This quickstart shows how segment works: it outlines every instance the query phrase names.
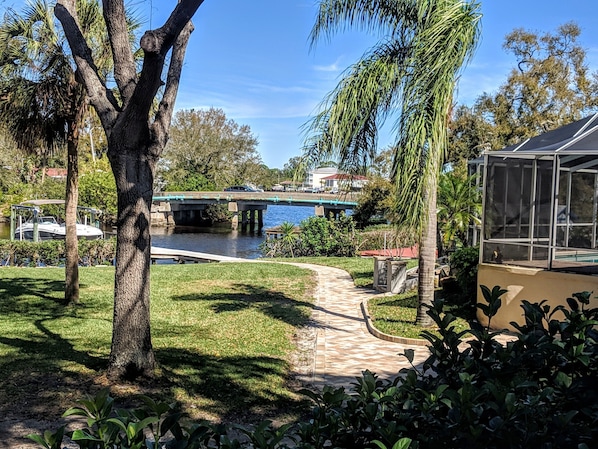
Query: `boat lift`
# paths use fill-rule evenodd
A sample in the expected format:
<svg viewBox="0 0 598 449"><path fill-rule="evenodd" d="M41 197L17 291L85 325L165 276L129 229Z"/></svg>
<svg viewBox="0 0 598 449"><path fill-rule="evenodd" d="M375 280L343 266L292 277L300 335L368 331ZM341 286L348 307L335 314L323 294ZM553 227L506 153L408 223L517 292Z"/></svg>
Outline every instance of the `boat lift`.
<svg viewBox="0 0 598 449"><path fill-rule="evenodd" d="M13 241L17 238L15 235L17 227L22 229L23 219L24 214L19 212L30 212L26 215L33 216L29 219L33 222L33 242L39 241L39 232L38 227L41 210L40 206L47 205L64 205L66 201L62 200L43 199L41 200L29 200L17 205L11 205L10 232L10 240ZM83 212L84 222L83 224L88 225L88 220L99 228L99 217L103 211L94 208L78 206L76 210ZM18 240L24 240L22 232Z"/></svg>

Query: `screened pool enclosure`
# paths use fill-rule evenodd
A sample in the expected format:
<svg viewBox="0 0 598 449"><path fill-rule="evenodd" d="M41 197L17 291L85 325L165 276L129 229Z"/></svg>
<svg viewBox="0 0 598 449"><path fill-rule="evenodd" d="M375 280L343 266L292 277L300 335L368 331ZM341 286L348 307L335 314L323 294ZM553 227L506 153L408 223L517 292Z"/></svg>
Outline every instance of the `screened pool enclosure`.
<svg viewBox="0 0 598 449"><path fill-rule="evenodd" d="M484 158L484 207L482 228L481 263L510 265L584 274L598 274L598 232L597 228L598 184L598 114L597 114L501 150L486 152Z"/></svg>

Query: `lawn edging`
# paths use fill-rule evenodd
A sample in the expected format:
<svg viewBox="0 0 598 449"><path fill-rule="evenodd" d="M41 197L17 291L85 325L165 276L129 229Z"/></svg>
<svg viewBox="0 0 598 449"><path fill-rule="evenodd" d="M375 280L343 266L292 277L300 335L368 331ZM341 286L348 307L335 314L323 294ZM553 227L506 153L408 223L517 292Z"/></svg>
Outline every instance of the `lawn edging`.
<svg viewBox="0 0 598 449"><path fill-rule="evenodd" d="M367 329L371 334L377 338L388 341L407 345L426 346L430 343L427 340L397 336L384 333L375 327L371 318L368 307L368 303L369 299L365 299L365 300L361 302L361 307L364 317Z"/></svg>

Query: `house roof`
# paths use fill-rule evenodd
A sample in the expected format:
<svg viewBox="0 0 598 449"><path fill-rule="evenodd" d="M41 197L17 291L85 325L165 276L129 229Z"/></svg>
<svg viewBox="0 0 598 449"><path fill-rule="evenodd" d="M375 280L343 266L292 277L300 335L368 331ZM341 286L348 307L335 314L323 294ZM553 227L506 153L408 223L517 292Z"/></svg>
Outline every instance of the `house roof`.
<svg viewBox="0 0 598 449"><path fill-rule="evenodd" d="M561 156L561 166L565 166L577 168L590 168L598 166L598 113L585 118L529 139L515 145L509 146L501 150L484 152L489 156L506 157L518 157L539 159L544 158L552 159L555 155Z"/></svg>
<svg viewBox="0 0 598 449"><path fill-rule="evenodd" d="M342 180L353 181L366 180L368 179L364 176L358 175L354 175L338 173L322 178L324 180Z"/></svg>
<svg viewBox="0 0 598 449"><path fill-rule="evenodd" d="M320 167L310 172L313 174L321 174L332 173L336 173L338 172L338 168L334 167Z"/></svg>
<svg viewBox="0 0 598 449"><path fill-rule="evenodd" d="M518 153L524 155L551 155L556 153L573 154L598 154L598 113L593 115L540 135L526 140L518 144L509 146L501 150L495 151L487 151L488 154L497 155Z"/></svg>

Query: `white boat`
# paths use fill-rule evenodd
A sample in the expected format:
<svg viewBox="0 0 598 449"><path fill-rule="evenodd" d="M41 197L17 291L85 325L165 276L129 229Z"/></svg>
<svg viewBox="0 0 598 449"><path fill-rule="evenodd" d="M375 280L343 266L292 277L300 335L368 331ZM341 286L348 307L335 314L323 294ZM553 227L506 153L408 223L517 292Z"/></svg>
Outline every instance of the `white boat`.
<svg viewBox="0 0 598 449"><path fill-rule="evenodd" d="M35 226L37 225L38 240L64 240L66 236L66 227L64 223L59 223L55 216L40 216L40 206L50 204L64 204L64 200L32 200L13 207L16 210L26 210L30 212L32 216L26 221L18 223L14 235L15 240L34 240ZM102 239L104 235L103 231L96 226L88 224L86 215L83 221L76 224L77 236L80 239ZM88 208L79 208L98 215L100 211ZM19 214L19 222L23 219Z"/></svg>

